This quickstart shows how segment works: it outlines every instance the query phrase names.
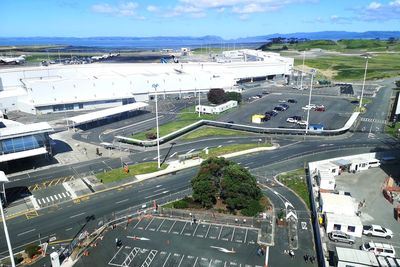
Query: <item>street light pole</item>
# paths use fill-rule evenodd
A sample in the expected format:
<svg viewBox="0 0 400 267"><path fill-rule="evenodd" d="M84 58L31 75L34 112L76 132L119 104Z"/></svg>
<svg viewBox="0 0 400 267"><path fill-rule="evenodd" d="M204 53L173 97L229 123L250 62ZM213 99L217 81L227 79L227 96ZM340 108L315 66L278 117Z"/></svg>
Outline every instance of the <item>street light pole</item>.
<svg viewBox="0 0 400 267"><path fill-rule="evenodd" d="M198 116L200 119L201 114L201 110L200 95L200 90L199 88L198 95L198 105L199 107Z"/></svg>
<svg viewBox="0 0 400 267"><path fill-rule="evenodd" d="M303 61L302 66L301 77L300 86L300 90L304 89L302 88L303 82L303 75L304 69L305 55L305 49L303 52Z"/></svg>
<svg viewBox="0 0 400 267"><path fill-rule="evenodd" d="M359 110L361 113L362 105L363 95L365 86L366 76L367 72L368 64L369 55L362 55L366 58L366 62L365 69L363 82L361 94L359 105Z"/></svg>
<svg viewBox="0 0 400 267"><path fill-rule="evenodd" d="M311 83L310 88L309 99L307 113L307 122L305 134L309 133L308 132L309 122L309 118L310 110L311 100L313 85L314 71L316 70L311 70Z"/></svg>
<svg viewBox="0 0 400 267"><path fill-rule="evenodd" d="M3 224L4 234L5 232L6 242L7 244L10 257L11 266L14 267L15 267L14 255L12 249L10 240L6 223L6 221L3 208L3 203L0 203L0 210ZM5 196L4 183L7 182L8 182L8 178L6 176L3 171L0 171L0 182L3 183L3 192Z"/></svg>
<svg viewBox="0 0 400 267"><path fill-rule="evenodd" d="M156 84L153 84L152 87L153 87L155 91L155 95L156 113L156 126L157 144L157 166L159 170L160 168L160 154L159 137L159 130L158 113L158 104L157 87L160 85Z"/></svg>

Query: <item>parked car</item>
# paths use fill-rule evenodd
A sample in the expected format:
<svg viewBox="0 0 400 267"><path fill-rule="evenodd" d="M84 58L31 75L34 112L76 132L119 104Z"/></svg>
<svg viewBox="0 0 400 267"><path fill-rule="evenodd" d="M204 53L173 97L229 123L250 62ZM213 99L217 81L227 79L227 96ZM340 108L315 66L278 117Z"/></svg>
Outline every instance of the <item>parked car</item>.
<svg viewBox="0 0 400 267"><path fill-rule="evenodd" d="M270 93L267 91L262 91L262 94L267 95Z"/></svg>
<svg viewBox="0 0 400 267"><path fill-rule="evenodd" d="M295 122L299 125L303 126L307 126L307 121L302 120Z"/></svg>
<svg viewBox="0 0 400 267"><path fill-rule="evenodd" d="M287 102L290 103L296 103L298 102L294 99L288 99Z"/></svg>
<svg viewBox="0 0 400 267"><path fill-rule="evenodd" d="M279 113L277 112L273 110L274 111L269 111L265 112L265 115L270 115L268 116L274 117Z"/></svg>
<svg viewBox="0 0 400 267"><path fill-rule="evenodd" d="M316 108L316 105L314 104L309 104L311 105L307 105L303 107L301 108L305 110L310 110Z"/></svg>
<svg viewBox="0 0 400 267"><path fill-rule="evenodd" d="M277 102L282 103L286 103L286 100L280 100Z"/></svg>
<svg viewBox="0 0 400 267"><path fill-rule="evenodd" d="M296 122L301 121L302 117L300 116L291 116L293 117L288 117L286 121L292 123L298 123Z"/></svg>
<svg viewBox="0 0 400 267"><path fill-rule="evenodd" d="M393 236L393 232L389 229L383 227L379 225L364 225L363 228L363 234L369 236L384 237L382 238L391 239Z"/></svg>
<svg viewBox="0 0 400 267"><path fill-rule="evenodd" d="M229 121L226 123L234 124L234 121Z"/></svg>
<svg viewBox="0 0 400 267"><path fill-rule="evenodd" d="M395 250L393 246L389 244L380 243L370 242L366 242L368 243L364 243L360 248L361 250L373 252L375 255L387 257L391 257L395 258Z"/></svg>
<svg viewBox="0 0 400 267"><path fill-rule="evenodd" d="M351 244L351 245L355 243L354 237L351 236L343 232L334 230L336 231L329 232L328 235L329 239L335 242L341 242Z"/></svg>
<svg viewBox="0 0 400 267"><path fill-rule="evenodd" d="M359 104L359 100L353 100L349 102L352 104Z"/></svg>
<svg viewBox="0 0 400 267"><path fill-rule="evenodd" d="M287 118L286 122L293 123L297 122L296 121L294 118L290 117L288 118Z"/></svg>
<svg viewBox="0 0 400 267"><path fill-rule="evenodd" d="M285 104L280 104L277 106L283 107L286 111L289 107L289 105Z"/></svg>
<svg viewBox="0 0 400 267"><path fill-rule="evenodd" d="M281 106L277 106L273 108L275 109L274 110L279 112L282 111L286 111L284 110L286 109Z"/></svg>
<svg viewBox="0 0 400 267"><path fill-rule="evenodd" d="M325 112L326 110L327 109L323 106L318 106L313 110L320 112Z"/></svg>

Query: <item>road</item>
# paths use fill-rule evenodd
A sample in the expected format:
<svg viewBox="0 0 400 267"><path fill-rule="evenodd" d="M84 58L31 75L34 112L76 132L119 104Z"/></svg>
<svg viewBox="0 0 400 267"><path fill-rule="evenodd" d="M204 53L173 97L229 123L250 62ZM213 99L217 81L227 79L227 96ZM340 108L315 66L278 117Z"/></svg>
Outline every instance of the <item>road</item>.
<svg viewBox="0 0 400 267"><path fill-rule="evenodd" d="M143 203L189 188L189 181L195 175L197 167L190 170L185 170L173 175L163 176L141 184L119 190L115 190L100 194L96 194L85 200L78 203L69 202L56 206L40 210L38 216L32 216L28 219L24 217L19 217L8 221L9 230L13 245L16 250L25 243L38 239L40 234L41 238L55 235L58 239L71 238L85 221L85 217L93 214L98 219L88 227L94 227L104 218L115 212L126 209L130 207L139 206ZM283 139L281 144L285 144L276 150L241 156L233 159L246 168L253 169L254 174L265 175L274 174L303 166L305 161L316 160L336 156L353 154L398 147L398 142L388 137L384 139L368 139L367 142L361 138L362 133L357 133L347 139L343 140L314 140L299 141ZM71 166L65 166L44 170L37 171L32 174L13 177L12 186L21 183L26 184L26 178L36 182L44 177L53 177L57 175L65 175L74 171L79 173L93 171L102 166L101 160L88 163L82 163ZM211 144L221 144L221 139L213 139L194 143L180 144L175 147L176 151L186 151L190 148L197 147L198 149ZM143 159L144 155L155 155L156 151L152 150L135 154L129 157L133 160ZM108 159L106 164L120 166L120 159ZM6 246L2 243L0 247L0 252L6 252ZM235 141L244 142L241 137Z"/></svg>

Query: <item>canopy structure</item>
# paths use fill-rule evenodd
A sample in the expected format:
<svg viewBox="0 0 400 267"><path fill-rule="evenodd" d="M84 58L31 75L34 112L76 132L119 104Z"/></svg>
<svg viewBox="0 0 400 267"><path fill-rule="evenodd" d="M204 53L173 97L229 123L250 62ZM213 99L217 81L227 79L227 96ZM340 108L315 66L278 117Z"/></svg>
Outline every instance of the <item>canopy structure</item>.
<svg viewBox="0 0 400 267"><path fill-rule="evenodd" d="M351 160L345 159L340 159L333 162L333 163L339 166L344 166L349 165L353 162Z"/></svg>
<svg viewBox="0 0 400 267"><path fill-rule="evenodd" d="M138 110L148 106L148 104L141 102L137 102L135 103L129 104L111 108L93 112L81 115L75 116L70 118L66 118L67 121L72 123L72 125L77 125L86 123L94 121L108 117L114 115L119 114L130 111Z"/></svg>

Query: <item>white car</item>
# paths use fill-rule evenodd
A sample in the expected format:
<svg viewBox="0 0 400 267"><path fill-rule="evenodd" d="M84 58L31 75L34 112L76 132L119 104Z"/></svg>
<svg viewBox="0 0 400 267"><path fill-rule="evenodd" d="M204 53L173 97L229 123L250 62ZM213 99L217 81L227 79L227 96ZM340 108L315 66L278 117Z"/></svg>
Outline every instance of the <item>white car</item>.
<svg viewBox="0 0 400 267"><path fill-rule="evenodd" d="M312 104L308 105L304 106L306 107L302 107L302 109L306 110L310 110L316 108L316 105L315 104Z"/></svg>
<svg viewBox="0 0 400 267"><path fill-rule="evenodd" d="M299 125L302 125L307 126L307 121L302 120L300 121L295 122Z"/></svg>
<svg viewBox="0 0 400 267"><path fill-rule="evenodd" d="M383 227L379 225L364 225L363 228L363 234L369 236L384 237L382 238L391 239L393 236L393 232L389 229Z"/></svg>
<svg viewBox="0 0 400 267"><path fill-rule="evenodd" d="M290 117L288 118L287 118L286 122L292 123L296 123L298 121L294 119L295 118Z"/></svg>
<svg viewBox="0 0 400 267"><path fill-rule="evenodd" d="M286 103L286 100L280 100L277 102L282 103Z"/></svg>

